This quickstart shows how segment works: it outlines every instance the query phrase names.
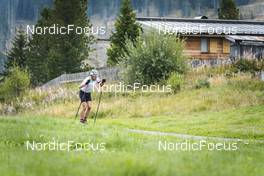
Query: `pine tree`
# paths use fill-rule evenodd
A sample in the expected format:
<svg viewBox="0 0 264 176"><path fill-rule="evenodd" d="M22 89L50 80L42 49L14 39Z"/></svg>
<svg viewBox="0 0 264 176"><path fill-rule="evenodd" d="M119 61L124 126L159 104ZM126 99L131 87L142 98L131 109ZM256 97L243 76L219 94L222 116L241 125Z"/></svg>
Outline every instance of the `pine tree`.
<svg viewBox="0 0 264 176"><path fill-rule="evenodd" d="M87 16L87 12L88 4L87 0L73 0L69 1L61 0L56 0L55 3L54 14L54 18L56 22L60 26L75 25L74 30L70 34L64 35L60 35L56 36L56 42L58 46L54 52L60 55L61 59L59 62L59 67L61 67L63 72L67 73L76 72L80 71L80 68L83 60L87 59L91 50L91 46L94 42L94 37L91 35L80 34L76 34L76 27L81 27L83 28L88 27L92 27L89 20Z"/></svg>
<svg viewBox="0 0 264 176"><path fill-rule="evenodd" d="M49 9L44 9L41 14L41 17L36 26L45 27L49 27L55 25L59 27L68 27L68 25L74 25L74 30L67 34L62 34L50 35L52 34L38 35L36 34L32 36L32 40L30 41L29 68L32 75L32 82L36 85L41 84L62 74L67 73L71 73L80 71L83 60L87 59L91 51L91 46L94 41L94 37L92 35L80 34L76 34L76 27L80 27L83 28L88 27L92 27L87 16L87 0L73 0L69 1L61 0L54 0L54 7Z"/></svg>
<svg viewBox="0 0 264 176"><path fill-rule="evenodd" d="M0 52L0 81L1 83L1 79L4 77L2 77L4 74L4 70L6 59L6 55L5 57L4 53Z"/></svg>
<svg viewBox="0 0 264 176"><path fill-rule="evenodd" d="M239 18L239 10L236 6L235 2L232 0L222 0L220 6L220 8L218 10L218 15L219 19L225 19L234 20L238 20Z"/></svg>
<svg viewBox="0 0 264 176"><path fill-rule="evenodd" d="M50 49L52 48L53 40L52 42L52 38L53 37L48 34L43 35L33 34L30 40L29 45L29 50L27 63L29 71L30 71L31 75L32 84L34 85L38 85L44 83L49 80L50 76L50 70L49 65L52 65L51 61L56 59L49 58ZM36 27L42 27L49 26L53 23L52 21L52 17L51 10L47 8L44 8L40 16L40 20L37 22Z"/></svg>
<svg viewBox="0 0 264 176"><path fill-rule="evenodd" d="M15 37L12 42L12 47L10 50L7 54L7 61L5 64L5 74L8 74L9 70L15 65L23 69L26 68L27 64L27 57L28 47L27 36L23 30L21 29L23 28L19 28Z"/></svg>
<svg viewBox="0 0 264 176"><path fill-rule="evenodd" d="M123 57L126 50L125 44L127 39L133 42L135 42L138 36L139 36L142 29L141 28L136 22L136 14L133 10L131 3L131 0L122 0L122 4L121 6L120 13L115 23L115 32L113 32L110 38L110 50L109 48L107 52L108 58L108 64L113 65L115 65L120 62L121 58Z"/></svg>

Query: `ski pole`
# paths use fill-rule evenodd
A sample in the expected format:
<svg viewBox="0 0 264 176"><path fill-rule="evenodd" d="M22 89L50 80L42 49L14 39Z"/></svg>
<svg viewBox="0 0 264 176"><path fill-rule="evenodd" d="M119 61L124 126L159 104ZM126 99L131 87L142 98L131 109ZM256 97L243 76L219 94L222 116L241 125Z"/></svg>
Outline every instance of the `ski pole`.
<svg viewBox="0 0 264 176"><path fill-rule="evenodd" d="M99 101L97 107L96 113L94 117L94 125L95 125L98 114L100 105L101 103L102 94L102 90L101 89L99 97ZM103 79L102 82L103 85L106 81L106 79ZM102 88L102 85L101 86Z"/></svg>
<svg viewBox="0 0 264 176"><path fill-rule="evenodd" d="M101 90L99 97L99 101L97 107L96 113L94 119L94 125L95 125L98 113L101 101L102 93L102 92Z"/></svg>

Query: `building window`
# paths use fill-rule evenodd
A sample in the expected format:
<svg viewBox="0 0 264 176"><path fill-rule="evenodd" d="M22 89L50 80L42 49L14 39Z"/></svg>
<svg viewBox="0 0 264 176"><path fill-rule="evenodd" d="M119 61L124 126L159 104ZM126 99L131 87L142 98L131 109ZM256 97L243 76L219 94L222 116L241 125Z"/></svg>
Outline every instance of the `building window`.
<svg viewBox="0 0 264 176"><path fill-rule="evenodd" d="M201 52L206 53L208 52L208 39L206 38L201 38Z"/></svg>

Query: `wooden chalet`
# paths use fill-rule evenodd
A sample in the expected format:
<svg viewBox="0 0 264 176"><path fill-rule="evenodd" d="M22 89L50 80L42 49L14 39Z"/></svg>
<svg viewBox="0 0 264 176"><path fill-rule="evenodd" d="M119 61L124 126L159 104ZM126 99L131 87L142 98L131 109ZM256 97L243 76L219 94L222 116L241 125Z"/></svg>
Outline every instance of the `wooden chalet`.
<svg viewBox="0 0 264 176"><path fill-rule="evenodd" d="M192 60L192 64L194 67L204 65L212 65L226 63L233 59L243 58L256 59L264 59L264 22L235 20L223 20L200 18L191 19L173 18L137 18L137 21L141 24L144 29L155 29L160 33L177 35L185 39L185 55Z"/></svg>

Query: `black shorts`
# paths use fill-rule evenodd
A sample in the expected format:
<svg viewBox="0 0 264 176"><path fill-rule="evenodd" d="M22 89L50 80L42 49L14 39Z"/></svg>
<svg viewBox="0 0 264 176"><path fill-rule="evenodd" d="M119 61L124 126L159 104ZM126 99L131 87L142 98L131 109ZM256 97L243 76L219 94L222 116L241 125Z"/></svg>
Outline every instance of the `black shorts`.
<svg viewBox="0 0 264 176"><path fill-rule="evenodd" d="M86 93L81 90L80 91L79 95L81 102L85 102L92 101L91 94L92 93Z"/></svg>

